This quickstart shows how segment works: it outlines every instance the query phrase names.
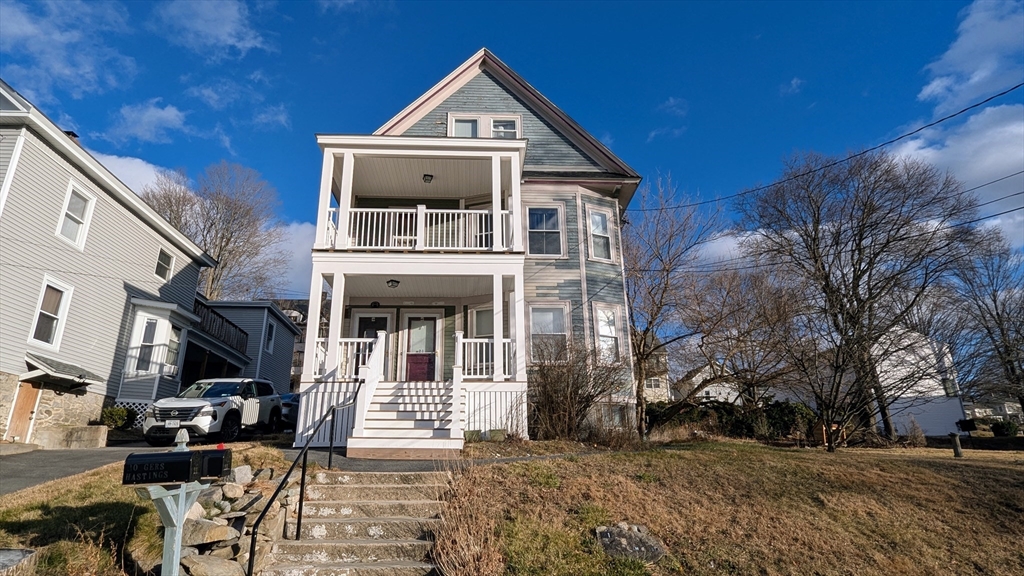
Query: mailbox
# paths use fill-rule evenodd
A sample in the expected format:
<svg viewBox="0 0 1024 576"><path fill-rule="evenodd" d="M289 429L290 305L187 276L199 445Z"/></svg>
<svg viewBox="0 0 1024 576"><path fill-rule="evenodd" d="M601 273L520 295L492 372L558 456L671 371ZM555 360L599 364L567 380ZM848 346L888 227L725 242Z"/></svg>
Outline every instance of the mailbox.
<svg viewBox="0 0 1024 576"><path fill-rule="evenodd" d="M201 455L201 477L221 477L225 476L230 472L232 464L232 454L231 449L221 449L217 450L202 450L197 452Z"/></svg>
<svg viewBox="0 0 1024 576"><path fill-rule="evenodd" d="M126 485L139 484L169 484L186 483L198 480L202 477L202 468L203 458L201 453L197 451L185 451L183 452L171 452L130 454L125 461L122 484Z"/></svg>

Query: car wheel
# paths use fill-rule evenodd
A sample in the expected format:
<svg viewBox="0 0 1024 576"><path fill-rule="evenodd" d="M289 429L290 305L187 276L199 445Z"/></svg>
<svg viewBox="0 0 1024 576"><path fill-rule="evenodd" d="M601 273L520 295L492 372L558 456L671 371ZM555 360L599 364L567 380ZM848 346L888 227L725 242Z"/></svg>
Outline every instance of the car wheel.
<svg viewBox="0 0 1024 576"><path fill-rule="evenodd" d="M145 440L148 445L155 447L164 447L171 446L174 442L174 437L157 437L145 436Z"/></svg>
<svg viewBox="0 0 1024 576"><path fill-rule="evenodd" d="M280 413L277 409L273 409L266 425L266 430L271 433L278 432L281 427L281 420Z"/></svg>
<svg viewBox="0 0 1024 576"><path fill-rule="evenodd" d="M229 443L237 440L241 433L241 421L239 415L236 413L231 413L226 415L222 424L220 432L220 437L221 441Z"/></svg>

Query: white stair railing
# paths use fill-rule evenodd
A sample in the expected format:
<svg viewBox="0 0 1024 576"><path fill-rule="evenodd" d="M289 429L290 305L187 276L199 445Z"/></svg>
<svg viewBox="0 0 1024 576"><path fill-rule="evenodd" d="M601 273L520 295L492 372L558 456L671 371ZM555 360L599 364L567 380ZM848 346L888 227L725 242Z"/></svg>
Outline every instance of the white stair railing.
<svg viewBox="0 0 1024 576"><path fill-rule="evenodd" d="M359 367L359 376L362 381L355 403L355 420L352 435L354 437L361 437L365 436L366 417L371 403L383 374L384 359L386 335L386 331L378 331L372 350L367 358L366 363Z"/></svg>
<svg viewBox="0 0 1024 576"><path fill-rule="evenodd" d="M463 439L464 435L462 418L463 382L463 365L464 359L463 348L463 332L456 330L455 335L456 344L455 349L455 358L453 367L452 390L451 422L449 426L450 439Z"/></svg>
<svg viewBox="0 0 1024 576"><path fill-rule="evenodd" d="M352 380L359 377L359 368L366 363L375 346L377 338L341 338L339 342L337 364L337 379L342 380Z"/></svg>

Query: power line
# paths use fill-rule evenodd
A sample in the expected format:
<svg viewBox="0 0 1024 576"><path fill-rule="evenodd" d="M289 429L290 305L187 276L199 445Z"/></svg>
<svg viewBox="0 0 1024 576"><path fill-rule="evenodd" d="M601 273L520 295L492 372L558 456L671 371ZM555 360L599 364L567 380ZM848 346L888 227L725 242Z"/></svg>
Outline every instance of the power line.
<svg viewBox="0 0 1024 576"><path fill-rule="evenodd" d="M720 202L756 192L765 190L774 186L790 182L806 176L814 174L885 147L952 119L1021 88L1024 84L1023 82L976 103L972 104L953 113L911 131L872 147L808 171L764 185L725 196L719 198L665 207L637 208L626 210L637 212L648 212L663 211L694 207Z"/></svg>

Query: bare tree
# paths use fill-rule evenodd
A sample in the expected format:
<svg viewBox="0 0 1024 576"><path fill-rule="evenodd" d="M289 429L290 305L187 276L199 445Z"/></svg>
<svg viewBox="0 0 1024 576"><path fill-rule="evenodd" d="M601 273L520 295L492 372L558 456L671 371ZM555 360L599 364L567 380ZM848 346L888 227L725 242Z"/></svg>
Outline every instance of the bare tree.
<svg viewBox="0 0 1024 576"><path fill-rule="evenodd" d="M894 401L911 391L909 376L891 384L879 377L879 365L906 356L915 357L920 343L906 336L905 322L923 297L954 270L972 233L965 226L975 213L976 201L954 178L923 162L874 152L843 160L811 154L788 161L779 183L743 195L737 205L745 229L750 233L744 249L760 263L787 275L799 292L805 309L796 319L790 357L825 422L872 428L880 415L885 436L894 438L896 433L889 410ZM828 447L834 449L834 437Z"/></svg>
<svg viewBox="0 0 1024 576"><path fill-rule="evenodd" d="M983 361L976 377L968 381L977 395L997 396L1001 399L1014 398L1024 407L1024 255L1012 251L1007 243L998 233L989 232L972 255L958 271L957 287L970 315L972 333L976 335L978 344L976 357Z"/></svg>
<svg viewBox="0 0 1024 576"><path fill-rule="evenodd" d="M144 187L141 197L173 225L219 262L215 268L203 271L200 281L201 291L209 299L238 299L273 298L282 279L287 259L280 247L283 236L283 228L276 219L277 192L253 169L223 161L208 167L193 186L183 171L161 173L154 184Z"/></svg>
<svg viewBox="0 0 1024 576"><path fill-rule="evenodd" d="M670 177L656 179L653 190L649 185L641 190L638 217L625 230L623 245L627 299L630 304L631 344L635 367L636 424L641 438L646 438L646 400L644 396L644 386L649 366L670 347L693 334L679 313L685 302L685 286L694 279L693 269L701 260L703 247L711 240L718 229L719 219L717 211L709 214L687 209L673 208L686 199L677 194Z"/></svg>
<svg viewBox="0 0 1024 576"><path fill-rule="evenodd" d="M629 398L630 389L630 376L628 366L621 358L602 358L600 353L572 341L561 341L544 340L533 342L529 397L530 409L529 413L530 425L537 439L559 439L582 440L585 432L588 420L595 415L594 410L603 402L614 401L616 396Z"/></svg>

